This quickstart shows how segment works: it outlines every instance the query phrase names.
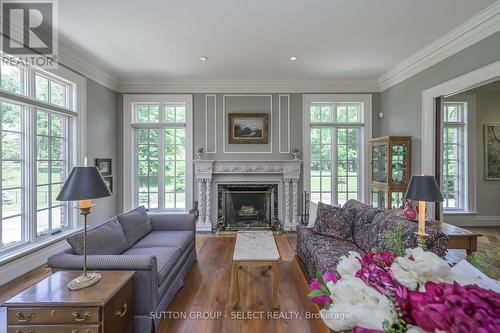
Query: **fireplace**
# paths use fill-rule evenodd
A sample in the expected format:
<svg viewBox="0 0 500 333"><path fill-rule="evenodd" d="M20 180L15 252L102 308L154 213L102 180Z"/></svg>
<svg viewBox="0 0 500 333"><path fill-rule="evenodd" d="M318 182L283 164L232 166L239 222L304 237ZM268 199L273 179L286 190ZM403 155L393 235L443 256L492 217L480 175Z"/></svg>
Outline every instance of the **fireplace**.
<svg viewBox="0 0 500 333"><path fill-rule="evenodd" d="M277 184L219 184L217 189L218 201L218 221L216 229L230 231L236 230L259 229L271 229L277 226L278 218L278 188Z"/></svg>

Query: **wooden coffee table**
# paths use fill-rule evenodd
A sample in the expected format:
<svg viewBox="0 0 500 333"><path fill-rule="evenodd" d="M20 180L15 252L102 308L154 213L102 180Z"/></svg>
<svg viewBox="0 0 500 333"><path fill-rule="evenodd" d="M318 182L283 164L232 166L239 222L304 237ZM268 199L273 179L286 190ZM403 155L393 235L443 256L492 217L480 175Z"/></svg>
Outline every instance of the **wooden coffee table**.
<svg viewBox="0 0 500 333"><path fill-rule="evenodd" d="M233 307L236 310L239 306L239 289L238 272L244 266L248 267L267 266L273 270L274 280L272 292L273 308L278 310L277 293L279 282L280 273L279 269L280 255L272 231L241 231L237 233L235 248L233 255L232 277L233 281L234 300Z"/></svg>
<svg viewBox="0 0 500 333"><path fill-rule="evenodd" d="M459 227L440 221L433 220L429 222L426 222L426 226L433 228L442 232L448 236L449 240L447 245L447 249L465 249L468 255L470 255L477 251L477 239L480 235Z"/></svg>

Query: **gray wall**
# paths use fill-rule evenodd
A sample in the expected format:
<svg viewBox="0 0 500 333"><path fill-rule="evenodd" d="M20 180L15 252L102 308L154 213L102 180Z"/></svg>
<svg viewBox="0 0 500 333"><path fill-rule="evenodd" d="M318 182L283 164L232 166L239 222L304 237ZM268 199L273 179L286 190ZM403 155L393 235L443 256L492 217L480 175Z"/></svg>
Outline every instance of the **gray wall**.
<svg viewBox="0 0 500 333"><path fill-rule="evenodd" d="M102 222L111 217L117 214L117 201L118 193L116 185L121 184L121 178L117 176L117 172L121 167L121 162L117 158L117 130L121 127L121 123L117 123L117 93L109 89L90 79L87 79L87 157L89 165L94 165L95 158L112 158L113 192L111 197L99 199L95 200L96 205L89 217L89 222L93 224Z"/></svg>
<svg viewBox="0 0 500 333"><path fill-rule="evenodd" d="M237 160L281 160L292 159L291 153L280 153L280 143L279 138L281 134L281 151L288 151L288 132L290 132L290 149L297 147L303 150L302 138L303 134L303 93L266 94L254 94L267 96L259 96L226 94L224 111L224 94L194 94L193 103L194 125L194 147L202 147L206 150L213 151L216 145L216 152L204 154L204 159ZM231 112L267 112L271 113L270 130L270 143L266 145L227 145L227 115ZM380 111L380 94L376 93L372 95L373 133L379 132L377 118ZM290 128L288 128L288 105L290 112ZM303 191L303 183L299 182L299 192ZM194 196L197 197L196 183L194 183ZM271 108L269 95L272 97L272 108ZM215 95L216 104L213 103L213 95ZM281 123L279 116L281 107ZM224 116L226 121L223 126Z"/></svg>
<svg viewBox="0 0 500 333"><path fill-rule="evenodd" d="M409 135L413 136L412 149L412 173L416 174L421 172L421 114L422 108L421 103L422 91L461 75L467 73L491 63L500 60L500 31L489 37L444 60L437 64L390 88L382 92L380 98L380 110L386 114L383 119L374 118L374 127L379 132L374 132L375 136L388 135Z"/></svg>
<svg viewBox="0 0 500 333"><path fill-rule="evenodd" d="M476 97L477 150L477 157L476 161L477 173L477 210L480 216L500 216L500 206L497 199L500 198L500 181L485 181L485 154L483 125L489 123L500 123L500 91L480 91L475 93Z"/></svg>

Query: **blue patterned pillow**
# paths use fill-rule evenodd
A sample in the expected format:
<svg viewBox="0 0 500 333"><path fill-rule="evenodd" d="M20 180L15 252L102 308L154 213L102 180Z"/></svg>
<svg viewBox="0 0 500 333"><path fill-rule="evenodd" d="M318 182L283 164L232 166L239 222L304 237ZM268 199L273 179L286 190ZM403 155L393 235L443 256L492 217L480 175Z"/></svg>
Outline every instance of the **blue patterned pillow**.
<svg viewBox="0 0 500 333"><path fill-rule="evenodd" d="M339 207L328 205L320 202L318 205L317 216L316 222L313 230L317 233L326 236L348 240L352 240L353 224L355 216L355 209L346 209Z"/></svg>

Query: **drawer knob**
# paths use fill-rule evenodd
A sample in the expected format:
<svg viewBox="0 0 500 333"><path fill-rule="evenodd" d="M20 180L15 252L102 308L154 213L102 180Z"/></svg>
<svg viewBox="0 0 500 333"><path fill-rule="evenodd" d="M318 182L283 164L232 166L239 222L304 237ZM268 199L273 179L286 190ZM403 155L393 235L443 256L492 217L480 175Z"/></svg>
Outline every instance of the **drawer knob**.
<svg viewBox="0 0 500 333"><path fill-rule="evenodd" d="M73 317L74 317L75 321L80 322L87 320L91 315L90 311L86 311L82 314L81 312L78 312L76 311L72 313Z"/></svg>
<svg viewBox="0 0 500 333"><path fill-rule="evenodd" d="M117 310L116 313L116 317L124 317L127 312L128 308L128 306L127 302L124 302L122 308L122 310Z"/></svg>
<svg viewBox="0 0 500 333"><path fill-rule="evenodd" d="M30 312L25 315L25 314L21 312L17 312L16 315L16 319L17 317L18 322L26 322L30 320L34 317L34 313L32 312Z"/></svg>

